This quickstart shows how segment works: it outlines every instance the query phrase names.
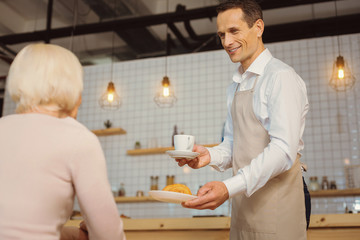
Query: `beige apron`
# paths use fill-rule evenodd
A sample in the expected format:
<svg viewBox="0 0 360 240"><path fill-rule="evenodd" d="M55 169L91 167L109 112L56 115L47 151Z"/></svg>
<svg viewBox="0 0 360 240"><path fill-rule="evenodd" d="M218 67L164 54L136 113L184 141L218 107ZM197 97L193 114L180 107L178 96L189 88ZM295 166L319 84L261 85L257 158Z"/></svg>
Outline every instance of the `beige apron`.
<svg viewBox="0 0 360 240"><path fill-rule="evenodd" d="M249 197L247 197L243 194L238 194L232 198L232 209L230 239L235 240L302 240L306 239L306 226L304 196L301 169L300 170L299 154L291 169L281 174L267 182L264 186ZM270 141L268 133L253 112L253 94L257 81L257 77L251 90L243 91L236 90L231 111L234 131L233 154L233 173L236 174L240 168L250 164L251 160L263 152Z"/></svg>

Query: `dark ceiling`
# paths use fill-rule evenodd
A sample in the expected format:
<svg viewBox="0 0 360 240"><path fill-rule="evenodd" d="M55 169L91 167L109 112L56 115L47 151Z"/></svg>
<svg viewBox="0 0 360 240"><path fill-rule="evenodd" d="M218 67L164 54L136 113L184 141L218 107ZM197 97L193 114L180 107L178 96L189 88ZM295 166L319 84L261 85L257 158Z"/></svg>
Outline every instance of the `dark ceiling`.
<svg viewBox="0 0 360 240"><path fill-rule="evenodd" d="M200 19L207 19L211 21L216 21L216 6L214 5L198 8L187 9L185 5L177 4L175 11L165 13L136 16L128 1L121 0L112 5L110 0L83 0L84 4L97 15L99 21L95 23L86 23L65 27L52 28L53 10L54 0L47 0L47 6L46 29L0 36L0 61L9 66L17 51L12 47L19 44L37 41L49 42L57 39L75 36L113 32L127 44L114 52L114 44L106 50L111 51L111 55L122 61L141 58L189 53L220 49L221 45L214 30L205 34L198 34L199 30L193 22ZM292 22L286 22L266 26L263 37L264 43L268 43L301 39L345 34L360 33L360 13L355 14L343 15ZM264 11L319 3L334 2L329 0L258 0ZM150 31L148 27L162 24L168 27L168 33L166 39L161 39ZM0 87L0 96L4 95L4 89ZM84 65L94 63L83 60ZM183 26L183 30L179 29L179 24ZM97 51L102 53L104 48ZM342 4L341 0L336 4ZM2 105L0 101L0 113ZM5 81L4 77L0 81Z"/></svg>
<svg viewBox="0 0 360 240"><path fill-rule="evenodd" d="M74 36L114 31L127 45L127 51L123 50L119 57L122 61L141 57L154 57L167 54L169 55L220 49L221 45L214 33L202 35L197 35L191 24L191 20L207 18L214 21L216 14L215 6L201 8L188 10L182 5L178 5L175 12L137 17L133 17L130 8L123 4L118 4L115 8L111 8L104 0L84 0L94 12L98 15L101 22L97 23L84 24L73 27L51 28L51 8L54 0L49 0L48 17L48 22L47 29L40 31L7 35L0 37L0 46L4 48L4 53L9 55L9 59L2 56L2 60L8 63L11 63L11 55L16 54L14 51L8 53L6 50L11 49L11 45L27 42L38 41L43 41L48 42L53 39L67 37L73 34ZM266 26L263 38L265 43L326 36L331 36L339 34L347 34L360 32L360 24L353 24L360 22L360 14L350 15L288 23ZM328 0L260 0L259 2L264 10L325 2L333 2ZM173 36L168 38L166 42L159 39L150 32L147 27L166 23ZM185 36L176 26L175 23L183 23L187 33ZM107 19L111 19L115 16L124 16L120 19L105 21Z"/></svg>

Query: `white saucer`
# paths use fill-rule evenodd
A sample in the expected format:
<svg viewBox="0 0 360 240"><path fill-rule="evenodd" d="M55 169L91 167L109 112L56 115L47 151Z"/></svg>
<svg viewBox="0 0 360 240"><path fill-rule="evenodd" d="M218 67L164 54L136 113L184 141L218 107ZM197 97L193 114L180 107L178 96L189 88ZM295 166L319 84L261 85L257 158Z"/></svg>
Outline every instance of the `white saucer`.
<svg viewBox="0 0 360 240"><path fill-rule="evenodd" d="M171 157L176 159L180 159L184 158L190 160L195 158L201 154L197 152L187 151L171 150L165 152Z"/></svg>

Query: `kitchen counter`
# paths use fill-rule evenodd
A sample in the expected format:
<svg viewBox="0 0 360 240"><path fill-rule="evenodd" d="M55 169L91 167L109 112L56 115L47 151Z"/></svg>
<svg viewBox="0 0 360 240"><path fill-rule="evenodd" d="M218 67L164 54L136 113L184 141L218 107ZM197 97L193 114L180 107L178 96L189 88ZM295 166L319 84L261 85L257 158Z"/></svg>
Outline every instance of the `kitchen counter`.
<svg viewBox="0 0 360 240"><path fill-rule="evenodd" d="M189 240L193 239L200 240L214 240L229 239L230 217L198 217L196 218L173 218L151 219L131 219L123 218L124 228L126 234L127 240L141 240L145 239L150 240L181 240L185 239ZM79 226L80 220L69 220L66 225Z"/></svg>
<svg viewBox="0 0 360 240"><path fill-rule="evenodd" d="M193 239L200 240L224 240L229 238L230 218L228 217L199 217L195 218L173 218L151 219L131 219L123 218L124 227L127 238L127 240L136 240L140 239L155 240L166 240L170 239L175 240L185 239L189 240ZM312 215L308 232L308 240L360 240L360 214L323 214L319 215ZM81 220L69 220L66 225L78 226Z"/></svg>
<svg viewBox="0 0 360 240"><path fill-rule="evenodd" d="M312 215L310 220L310 224L308 234L308 240L360 240L360 213L358 214L328 214Z"/></svg>

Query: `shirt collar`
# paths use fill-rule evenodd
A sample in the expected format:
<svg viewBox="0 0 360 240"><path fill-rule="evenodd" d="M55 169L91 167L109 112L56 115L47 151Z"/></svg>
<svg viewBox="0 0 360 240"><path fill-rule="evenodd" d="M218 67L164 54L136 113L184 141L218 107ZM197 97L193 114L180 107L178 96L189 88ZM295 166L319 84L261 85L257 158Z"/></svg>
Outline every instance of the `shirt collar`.
<svg viewBox="0 0 360 240"><path fill-rule="evenodd" d="M272 57L272 55L268 49L265 49L254 61L244 73L241 65L237 68L233 75L233 81L237 83L240 83L250 76L254 75L262 75L264 71L265 67Z"/></svg>

